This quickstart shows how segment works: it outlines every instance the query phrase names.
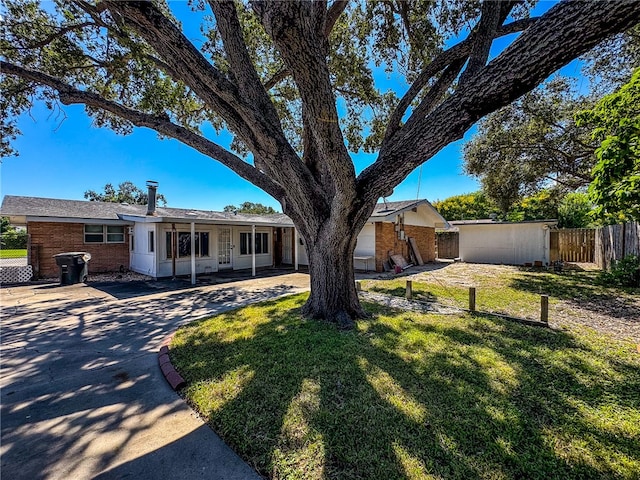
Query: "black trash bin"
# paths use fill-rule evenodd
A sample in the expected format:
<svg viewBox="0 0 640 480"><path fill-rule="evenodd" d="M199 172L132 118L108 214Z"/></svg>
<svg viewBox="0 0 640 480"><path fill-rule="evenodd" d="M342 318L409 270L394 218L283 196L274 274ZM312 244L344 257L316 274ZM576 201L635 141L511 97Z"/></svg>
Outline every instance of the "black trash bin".
<svg viewBox="0 0 640 480"><path fill-rule="evenodd" d="M69 285L79 283L86 281L88 273L88 263L91 258L91 254L86 252L65 252L54 256L56 263L60 268L60 285Z"/></svg>

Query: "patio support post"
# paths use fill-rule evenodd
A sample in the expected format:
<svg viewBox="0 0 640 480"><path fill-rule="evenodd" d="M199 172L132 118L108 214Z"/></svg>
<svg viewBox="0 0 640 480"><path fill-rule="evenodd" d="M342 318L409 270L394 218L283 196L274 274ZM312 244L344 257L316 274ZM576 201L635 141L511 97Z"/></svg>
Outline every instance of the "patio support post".
<svg viewBox="0 0 640 480"><path fill-rule="evenodd" d="M172 266L172 279L175 280L176 276L176 258L177 250L176 245L177 239L176 237L177 235L175 223L172 223L171 238L171 244Z"/></svg>
<svg viewBox="0 0 640 480"><path fill-rule="evenodd" d="M256 275L256 255L255 251L256 235L256 227L254 223L252 226L252 239L251 243L252 247L252 276L255 277Z"/></svg>
<svg viewBox="0 0 640 480"><path fill-rule="evenodd" d="M298 235L297 228L294 227L294 267L295 271L298 271L299 265L299 252Z"/></svg>
<svg viewBox="0 0 640 480"><path fill-rule="evenodd" d="M196 245L195 238L195 222L191 222L191 233L190 237L191 243L191 284L194 285L196 284L196 254L195 249Z"/></svg>

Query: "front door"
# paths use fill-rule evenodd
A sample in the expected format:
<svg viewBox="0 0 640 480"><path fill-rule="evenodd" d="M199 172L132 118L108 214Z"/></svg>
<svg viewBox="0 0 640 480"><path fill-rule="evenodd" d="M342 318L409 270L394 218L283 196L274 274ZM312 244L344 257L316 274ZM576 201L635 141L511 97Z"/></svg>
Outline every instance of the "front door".
<svg viewBox="0 0 640 480"><path fill-rule="evenodd" d="M231 228L223 227L218 227L218 269L228 269L232 268L232 255L231 232Z"/></svg>

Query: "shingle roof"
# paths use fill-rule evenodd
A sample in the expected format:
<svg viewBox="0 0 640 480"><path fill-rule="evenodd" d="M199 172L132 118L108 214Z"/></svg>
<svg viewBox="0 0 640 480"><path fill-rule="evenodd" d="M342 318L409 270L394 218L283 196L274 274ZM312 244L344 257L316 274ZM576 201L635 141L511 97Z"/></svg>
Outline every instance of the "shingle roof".
<svg viewBox="0 0 640 480"><path fill-rule="evenodd" d="M123 216L130 217L146 217L147 207L143 205L134 205L117 203L58 199L6 195L4 199L0 211L1 216L19 216L106 220L121 220ZM157 207L155 217L161 219L169 219L173 221L185 220L185 222L202 221L229 223L285 225L293 225L291 219L284 214L259 215L201 210ZM410 200L406 201L385 202L377 204L370 218L383 218L409 209L424 203L433 208L427 200Z"/></svg>
<svg viewBox="0 0 640 480"><path fill-rule="evenodd" d="M426 203L429 204L427 200L421 199L423 200L415 200L399 201L378 203L374 209L373 214L372 212L371 217L384 217L409 209L422 203Z"/></svg>
<svg viewBox="0 0 640 480"><path fill-rule="evenodd" d="M146 214L146 206L122 204L105 202L97 202L18 196L12 196L6 195L0 209L3 216L29 216L89 219L119 220L118 214L142 215Z"/></svg>
<svg viewBox="0 0 640 480"><path fill-rule="evenodd" d="M550 224L559 222L555 219L533 220L529 220L514 222L493 220L491 219L478 219L476 220L463 220L449 221L449 224L454 226L467 225L511 225L518 224L541 223Z"/></svg>
<svg viewBox="0 0 640 480"><path fill-rule="evenodd" d="M120 220L122 216L141 217L146 217L147 207L143 205L134 205L105 202L54 199L46 198L15 196L5 196L0 210L1 216L20 216L107 220ZM157 207L155 217L189 221L197 220L204 221L218 221L230 223L286 224L292 225L292 221L285 214L257 215L199 210Z"/></svg>

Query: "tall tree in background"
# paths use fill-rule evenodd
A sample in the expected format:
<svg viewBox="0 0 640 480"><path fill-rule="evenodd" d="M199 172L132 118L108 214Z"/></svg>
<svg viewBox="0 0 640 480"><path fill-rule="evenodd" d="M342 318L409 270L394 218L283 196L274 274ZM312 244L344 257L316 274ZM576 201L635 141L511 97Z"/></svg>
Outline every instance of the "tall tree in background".
<svg viewBox="0 0 640 480"><path fill-rule="evenodd" d="M110 183L106 184L102 193L99 193L92 190L85 191L84 198L91 201L95 201L144 205L148 203L148 192L139 188L129 181L119 183L117 191ZM165 196L162 194L156 194L156 201L166 205L167 203Z"/></svg>
<svg viewBox="0 0 640 480"><path fill-rule="evenodd" d="M500 212L496 205L485 196L481 191L458 195L435 201L433 203L434 208L448 221L463 220L488 219L494 214L499 214Z"/></svg>
<svg viewBox="0 0 640 480"><path fill-rule="evenodd" d="M228 205L224 207L224 212L232 212L252 214L273 214L278 213L276 210L269 206L266 206L260 203L256 203L247 201L238 206L232 205Z"/></svg>
<svg viewBox="0 0 640 480"><path fill-rule="evenodd" d="M595 162L595 144L591 141L589 128L577 125L573 117L577 111L593 105L587 98L576 96L568 80L560 77L549 82L540 88L528 93L515 102L488 116L480 122L478 132L464 147L465 171L479 178L484 192L506 214L519 199L531 195L552 184L561 191L568 192L588 185L591 180L591 170Z"/></svg>
<svg viewBox="0 0 640 480"><path fill-rule="evenodd" d="M310 262L311 292L303 311L309 316L326 318L346 327L363 314L356 292L352 259L357 236L371 214L379 197L388 195L407 175L450 143L461 138L476 121L534 88L552 73L612 34L623 31L640 22L640 2L621 1L585 2L560 1L539 18L527 19L530 2L453 0L448 2L253 1L246 4L227 1L193 2L210 11L202 27L208 41L193 45L172 15L169 3L104 0L93 4L83 1L56 2L54 14L31 1L7 0L0 64L3 75L3 130L6 139L16 134L14 120L36 100L85 105L95 124L128 134L135 127L149 127L165 137L175 138L223 164L276 198L304 238ZM408 87L399 99L393 92L381 91L374 78L374 66L405 77ZM234 149L250 155L246 159L203 136L200 126L205 122L235 134ZM357 176L349 152L362 148L378 152L377 159ZM488 63L490 47L495 39L512 32L522 32L511 45ZM445 50L445 42L461 35L471 25L469 36ZM340 116L338 104L347 112Z"/></svg>
<svg viewBox="0 0 640 480"><path fill-rule="evenodd" d="M628 83L624 85L617 91L603 98L593 109L582 112L578 115L578 124L594 127L592 138L600 144L595 153L597 162L593 170L593 181L589 188L591 199L596 205L595 214L602 219L612 223L633 220L640 220L640 69L638 69Z"/></svg>
<svg viewBox="0 0 640 480"><path fill-rule="evenodd" d="M470 174L479 178L486 196L499 205L505 215L518 200L551 186L563 194L588 186L592 179L591 171L596 162L595 150L598 144L592 139L590 126L576 124L575 115L582 110L593 107L599 98L628 81L634 69L640 65L640 26L636 26L607 40L584 56L583 76L580 86L582 91L588 85L588 93L581 93L574 79L557 76L513 103L489 115L479 122L478 131L464 147L465 170Z"/></svg>

